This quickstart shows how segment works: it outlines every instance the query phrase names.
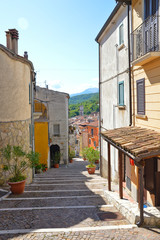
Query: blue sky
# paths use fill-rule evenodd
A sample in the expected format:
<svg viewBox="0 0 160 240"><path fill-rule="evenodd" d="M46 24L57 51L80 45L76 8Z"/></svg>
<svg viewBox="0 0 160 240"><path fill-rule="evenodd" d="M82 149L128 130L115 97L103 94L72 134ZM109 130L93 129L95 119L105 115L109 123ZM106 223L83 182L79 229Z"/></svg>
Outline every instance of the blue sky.
<svg viewBox="0 0 160 240"><path fill-rule="evenodd" d="M0 43L6 46L5 31L11 28L16 28L19 32L19 55L23 55L24 51L28 51L29 59L33 62L35 70L37 73L37 85L44 87L46 81L50 89L52 89L69 93L75 93L80 92L90 87L98 87L98 45L95 41L95 38L116 5L115 0L26 0L0 0L1 9L0 20Z"/></svg>

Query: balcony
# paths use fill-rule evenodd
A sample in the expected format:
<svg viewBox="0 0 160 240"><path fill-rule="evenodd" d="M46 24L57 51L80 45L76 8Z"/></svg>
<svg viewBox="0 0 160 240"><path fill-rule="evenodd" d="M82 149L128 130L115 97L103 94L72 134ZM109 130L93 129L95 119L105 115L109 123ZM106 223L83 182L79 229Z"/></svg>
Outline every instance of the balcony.
<svg viewBox="0 0 160 240"><path fill-rule="evenodd" d="M131 33L131 42L132 50L131 57L132 65L142 66L143 65L157 58L158 57L160 57L159 46L159 16L153 15L154 16L149 16L142 24Z"/></svg>
<svg viewBox="0 0 160 240"><path fill-rule="evenodd" d="M43 118L47 118L47 108L46 107L42 102L35 100L34 103L34 119L38 119L39 117Z"/></svg>

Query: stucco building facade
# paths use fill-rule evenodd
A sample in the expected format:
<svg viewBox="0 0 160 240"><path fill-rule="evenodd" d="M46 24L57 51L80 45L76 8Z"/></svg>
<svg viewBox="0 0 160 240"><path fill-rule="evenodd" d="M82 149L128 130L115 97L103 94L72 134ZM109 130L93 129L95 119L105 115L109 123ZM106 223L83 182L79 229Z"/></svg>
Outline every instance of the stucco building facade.
<svg viewBox="0 0 160 240"><path fill-rule="evenodd" d="M48 167L53 167L53 161L52 156L54 156L55 152L60 152L61 156L60 164L67 164L68 162L68 154L69 140L68 131L69 133L68 124L68 105L69 95L66 93L50 90L46 88L42 88L37 86L36 89L35 96L35 100L42 102L46 107L47 111L47 115L46 119L48 122L48 158L47 163ZM41 122L41 117L40 119L36 121Z"/></svg>
<svg viewBox="0 0 160 240"><path fill-rule="evenodd" d="M129 72L128 49L128 10L126 6L122 6L121 4L117 4L115 8L100 31L96 38L96 40L99 45L99 81L100 103L100 132L111 129L120 127L129 126L130 122L130 105L129 82ZM102 176L107 178L107 171L108 165L107 154L108 150L106 141L101 137L100 141L101 159L100 167ZM111 147L111 164L112 180L117 182L118 178L118 151L113 147Z"/></svg>
<svg viewBox="0 0 160 240"><path fill-rule="evenodd" d="M32 62L26 58L18 55L18 31L15 29L11 29L6 32L7 40L7 47L0 45L0 85L1 83L0 92L0 101L1 105L0 110L0 148L4 148L7 144L14 145L19 145L23 147L23 150L27 152L33 149L33 134L32 130L33 122L32 106L33 96L33 85L35 81L35 77L34 68ZM4 178L2 168L4 162L0 162L1 166L0 171L0 184L4 184ZM27 181L31 183L32 177L32 170L28 170L27 174L28 176Z"/></svg>

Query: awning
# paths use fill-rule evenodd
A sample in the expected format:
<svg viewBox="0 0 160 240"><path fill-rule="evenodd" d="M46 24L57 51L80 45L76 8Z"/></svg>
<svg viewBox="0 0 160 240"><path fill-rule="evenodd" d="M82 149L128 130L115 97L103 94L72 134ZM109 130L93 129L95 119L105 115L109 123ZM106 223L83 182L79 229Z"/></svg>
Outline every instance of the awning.
<svg viewBox="0 0 160 240"><path fill-rule="evenodd" d="M150 129L138 127L121 127L123 128L119 128L112 130L108 130L101 133L102 137L108 142L115 147L120 150L133 159L138 162L139 161L143 159L145 159L153 157L160 155L160 133Z"/></svg>

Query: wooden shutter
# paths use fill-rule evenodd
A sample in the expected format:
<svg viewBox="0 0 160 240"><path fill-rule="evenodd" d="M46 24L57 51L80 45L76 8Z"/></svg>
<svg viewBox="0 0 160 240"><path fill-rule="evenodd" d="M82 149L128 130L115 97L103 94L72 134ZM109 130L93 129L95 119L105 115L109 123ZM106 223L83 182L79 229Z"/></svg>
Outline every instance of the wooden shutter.
<svg viewBox="0 0 160 240"><path fill-rule="evenodd" d="M124 81L120 82L119 83L119 105L122 106L124 105Z"/></svg>
<svg viewBox="0 0 160 240"><path fill-rule="evenodd" d="M29 82L29 104L31 104L31 86Z"/></svg>
<svg viewBox="0 0 160 240"><path fill-rule="evenodd" d="M139 79L141 80L137 80L137 114L144 115L145 115L145 79Z"/></svg>

